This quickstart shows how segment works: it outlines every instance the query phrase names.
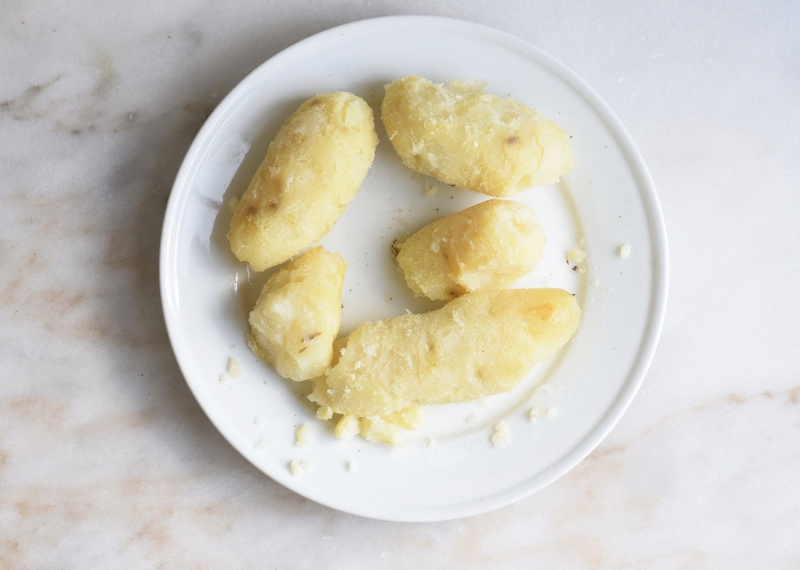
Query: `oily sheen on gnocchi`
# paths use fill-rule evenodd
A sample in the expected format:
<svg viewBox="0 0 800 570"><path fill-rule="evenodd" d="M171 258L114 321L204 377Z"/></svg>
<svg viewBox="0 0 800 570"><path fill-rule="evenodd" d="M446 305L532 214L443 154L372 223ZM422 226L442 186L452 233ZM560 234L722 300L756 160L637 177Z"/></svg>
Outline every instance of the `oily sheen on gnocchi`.
<svg viewBox="0 0 800 570"><path fill-rule="evenodd" d="M515 289L468 293L454 300L438 310L420 315L410 314L379 321L363 323L343 341L338 342L332 367L317 380L309 399L340 414L362 417L379 417L414 406L467 401L511 390L538 363L547 359L571 338L579 324L580 310L573 296L562 289Z"/></svg>

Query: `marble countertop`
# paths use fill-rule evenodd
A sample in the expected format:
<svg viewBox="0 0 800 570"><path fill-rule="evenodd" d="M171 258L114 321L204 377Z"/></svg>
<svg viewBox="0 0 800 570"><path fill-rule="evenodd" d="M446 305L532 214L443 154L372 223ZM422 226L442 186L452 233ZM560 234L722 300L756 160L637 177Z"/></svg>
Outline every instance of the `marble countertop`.
<svg viewBox="0 0 800 570"><path fill-rule="evenodd" d="M800 8L793 2L695 2L647 3L437 2L210 2L33 2L22 0L0 6L0 360L0 568L446 568L673 569L800 568L800 253L800 112ZM192 398L169 348L161 312L157 276L158 247L165 204L178 166L196 132L220 98L260 62L310 34L351 20L400 13L438 14L482 22L531 41L574 69L608 101L636 139L659 189L670 241L671 287L668 313L659 349L640 395L612 433L590 457L556 484L510 507L464 520L422 524L376 522L335 512L296 496L257 471L218 434Z"/></svg>

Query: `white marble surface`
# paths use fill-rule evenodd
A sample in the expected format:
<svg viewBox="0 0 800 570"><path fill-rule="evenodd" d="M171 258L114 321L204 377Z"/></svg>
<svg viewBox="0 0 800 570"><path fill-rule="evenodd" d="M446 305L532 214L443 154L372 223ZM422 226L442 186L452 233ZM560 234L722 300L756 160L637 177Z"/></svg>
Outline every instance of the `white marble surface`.
<svg viewBox="0 0 800 570"><path fill-rule="evenodd" d="M11 0L0 4L0 426L0 568L433 568L800 568L800 253L800 113L800 6L795 2L553 2L252 1L38 2ZM260 474L232 449L205 418L182 380L165 336L156 277L160 226L172 179L192 138L215 103L249 71L273 54L310 34L347 21L401 12L447 15L489 24L527 39L563 61L595 87L626 123L650 166L662 200L671 246L671 295L661 345L642 391L610 437L581 466L547 489L506 509L468 519L434 524L387 524L341 514L301 499Z"/></svg>

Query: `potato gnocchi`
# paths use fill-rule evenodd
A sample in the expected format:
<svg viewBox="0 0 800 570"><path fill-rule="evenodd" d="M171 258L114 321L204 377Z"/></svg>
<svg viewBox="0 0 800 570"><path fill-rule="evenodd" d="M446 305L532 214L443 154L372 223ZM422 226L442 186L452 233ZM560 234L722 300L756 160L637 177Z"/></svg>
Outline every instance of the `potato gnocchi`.
<svg viewBox="0 0 800 570"><path fill-rule="evenodd" d="M331 364L334 340L338 334L341 320L342 288L346 266L344 259L338 254L325 251L320 245L307 251L271 277L265 285L249 317L251 332L248 336L248 344L254 353L273 366L280 376L297 381L308 380L322 375Z"/></svg>
<svg viewBox="0 0 800 570"><path fill-rule="evenodd" d="M410 314L380 321L363 323L346 338L336 343L344 349L337 350L331 368L317 380L309 399L340 414L365 418L384 417L393 412L420 405L463 402L511 390L538 363L548 358L572 337L580 321L580 310L573 296L562 289L518 289L479 292L467 294L452 301L439 310L420 315Z"/></svg>
<svg viewBox="0 0 800 570"><path fill-rule="evenodd" d="M568 135L553 122L538 115L535 110L514 100L483 93L468 82L454 82L448 86L434 83L411 75L387 85L381 109L382 119L394 149L408 168L447 183L496 197L506 197L528 188L554 182L571 168L572 158Z"/></svg>
<svg viewBox="0 0 800 570"><path fill-rule="evenodd" d="M336 92L316 96L303 103L295 113L287 119L271 143L264 159L234 211L228 236L233 253L239 260L248 262L255 271L262 271L284 262L327 234L359 189L373 161L378 140L375 130L372 110L364 100L350 93Z"/></svg>
<svg viewBox="0 0 800 570"><path fill-rule="evenodd" d="M526 206L512 201L500 200L489 200L431 223L406 239L397 240L393 245L393 252L409 286L418 295L437 300L448 300L468 292L487 289L499 289L508 287L535 268L541 258L546 240L542 229L532 211Z"/></svg>

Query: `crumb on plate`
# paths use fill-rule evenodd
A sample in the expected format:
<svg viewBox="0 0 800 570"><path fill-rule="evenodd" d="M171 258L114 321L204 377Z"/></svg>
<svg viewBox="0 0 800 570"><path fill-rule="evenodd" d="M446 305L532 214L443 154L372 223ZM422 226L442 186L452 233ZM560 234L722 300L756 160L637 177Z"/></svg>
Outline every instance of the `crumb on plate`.
<svg viewBox="0 0 800 570"><path fill-rule="evenodd" d="M327 406L323 406L317 409L316 416L317 419L324 420L330 420L333 416L333 411L331 407Z"/></svg>
<svg viewBox="0 0 800 570"><path fill-rule="evenodd" d="M582 274L586 272L586 252L578 248L574 248L566 251L566 258L567 264L571 267L573 271L576 271Z"/></svg>
<svg viewBox="0 0 800 570"><path fill-rule="evenodd" d="M501 448L508 444L511 440L511 432L508 426L505 422L501 421L495 427L495 432L491 438L492 444L494 448Z"/></svg>
<svg viewBox="0 0 800 570"><path fill-rule="evenodd" d="M227 365L227 374L231 377L237 379L241 377L242 373L242 365L240 361L234 357L229 357Z"/></svg>
<svg viewBox="0 0 800 570"><path fill-rule="evenodd" d="M310 427L306 424L302 424L296 429L295 438L295 446L300 447L304 447L308 445L310 441Z"/></svg>
<svg viewBox="0 0 800 570"><path fill-rule="evenodd" d="M312 466L311 462L307 460L292 460L289 464L289 469L294 476L298 476L305 472L309 471Z"/></svg>

